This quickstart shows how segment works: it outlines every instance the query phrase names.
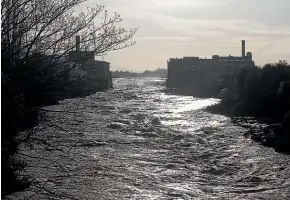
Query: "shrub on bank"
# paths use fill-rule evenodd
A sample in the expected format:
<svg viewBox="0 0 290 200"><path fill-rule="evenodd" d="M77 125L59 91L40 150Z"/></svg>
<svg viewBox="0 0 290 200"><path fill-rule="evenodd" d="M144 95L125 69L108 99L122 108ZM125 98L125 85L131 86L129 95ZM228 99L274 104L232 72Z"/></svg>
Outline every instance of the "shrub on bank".
<svg viewBox="0 0 290 200"><path fill-rule="evenodd" d="M2 140L2 145L1 149L2 155L1 159L2 173L2 197L21 188L16 185L17 179L17 172L22 166L16 161L15 156L19 142L16 138L20 131L33 126L36 122L37 108L44 105L53 104L63 97L70 97L79 94L73 90L69 95L63 96L67 89L67 80L72 68L68 65L68 54L76 48L76 44L73 42L76 35L82 35L78 44L88 51L93 55L102 56L108 52L118 50L129 47L136 43L130 41L136 32L137 28L126 30L118 25L123 20L119 14L109 15L104 6L99 5L95 5L81 12L76 12L75 7L83 3L86 0L65 0L61 1L55 0L46 1L38 0L1 0L1 44L2 110L2 130L1 134ZM75 60L79 64L86 60L85 56L81 58ZM102 16L102 23L97 19Z"/></svg>
<svg viewBox="0 0 290 200"><path fill-rule="evenodd" d="M262 68L258 68L246 69L241 71L238 76L238 80L236 85L234 85L238 94L237 102L240 102L242 105L244 110L246 110L248 115L259 117L264 117L269 118L273 120L282 120L287 112L290 108L290 95L289 86L288 82L290 81L290 68L288 64L284 63L278 63L276 64L267 64ZM247 70L246 74L245 70Z"/></svg>
<svg viewBox="0 0 290 200"><path fill-rule="evenodd" d="M231 116L251 116L266 120L271 123L281 123L279 127L272 130L274 138L263 135L270 140L274 140L272 145L277 151L290 152L290 123L289 119L290 107L290 66L284 62L280 62L275 64L268 64L261 68L257 67L244 68L240 70L236 78L236 81L232 82L228 88L221 90L221 103L207 108L211 112L225 114ZM268 132L265 129L264 132ZM266 140L265 143L269 143Z"/></svg>
<svg viewBox="0 0 290 200"><path fill-rule="evenodd" d="M21 142L16 139L19 132L25 129L30 128L35 124L37 116L35 111L30 107L29 108L28 103L25 99L25 97L9 79L2 74L1 77L2 100L1 105L2 108L1 113L2 120L1 123L1 170L2 178L1 176L2 185L1 187L2 191L1 195L4 196L18 190L24 189L29 185L26 179L20 178L17 175L19 171L23 169L24 163L20 162L15 159L15 154L18 150L19 142Z"/></svg>

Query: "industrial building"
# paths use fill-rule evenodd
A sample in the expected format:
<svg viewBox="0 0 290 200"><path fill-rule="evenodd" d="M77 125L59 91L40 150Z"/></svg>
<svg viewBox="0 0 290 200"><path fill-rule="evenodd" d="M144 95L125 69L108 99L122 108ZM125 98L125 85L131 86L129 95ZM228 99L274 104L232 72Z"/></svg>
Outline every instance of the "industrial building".
<svg viewBox="0 0 290 200"><path fill-rule="evenodd" d="M252 56L251 52L246 53L245 44L245 40L242 40L241 56L225 56L213 55L211 59L195 57L171 58L167 61L168 74L167 85L169 87L182 87L186 84L199 82L203 82L209 80L213 80L218 77L225 74L233 74L237 73L240 68L247 66L255 66Z"/></svg>
<svg viewBox="0 0 290 200"><path fill-rule="evenodd" d="M85 75L84 79L91 82L90 88L91 86L92 90L104 90L108 89L112 87L112 79L110 69L110 63L105 61L103 61L95 60L95 55L93 51L81 51L80 42L80 36L76 36L76 50L74 51L70 51L69 54L69 61L78 63L81 66L80 69L86 72Z"/></svg>

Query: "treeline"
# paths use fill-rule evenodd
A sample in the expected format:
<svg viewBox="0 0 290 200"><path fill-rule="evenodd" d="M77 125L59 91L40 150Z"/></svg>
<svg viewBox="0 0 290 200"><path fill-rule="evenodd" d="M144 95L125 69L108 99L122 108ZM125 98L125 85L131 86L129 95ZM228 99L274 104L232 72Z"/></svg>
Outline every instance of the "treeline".
<svg viewBox="0 0 290 200"><path fill-rule="evenodd" d="M246 67L240 70L236 76L228 76L223 77L210 86L212 91L214 91L216 87L219 91L218 95L221 100L221 105L225 105L231 108L231 110L225 109L228 114L235 116L235 115L244 116L252 116L270 119L274 121L281 120L290 108L290 66L286 63L278 63L276 64L268 64L263 67ZM215 95L217 94L215 90Z"/></svg>
<svg viewBox="0 0 290 200"><path fill-rule="evenodd" d="M136 72L132 72L127 70L120 70L112 71L112 77L115 78L135 77L160 77L164 78L167 77L167 69L157 68L159 69L153 70L145 70L145 71L140 73Z"/></svg>
<svg viewBox="0 0 290 200"><path fill-rule="evenodd" d="M290 66L285 62L280 62L275 64L268 64L263 67L246 67L240 70L236 76L225 77L211 85L216 95L217 88L220 89L219 96L221 99L221 103L208 108L210 112L225 114L233 117L238 116L252 116L267 122L272 125L263 130L260 136L255 135L256 139L264 143L269 146L274 146L277 151L290 152Z"/></svg>
<svg viewBox="0 0 290 200"><path fill-rule="evenodd" d="M83 80L75 80L71 82L71 72L78 69L80 63L72 63L68 61L68 53L75 48L75 35L81 35L81 43L84 48L99 56L109 51L117 50L128 47L135 44L129 41L133 36L137 29L127 30L116 26L123 20L118 13L110 17L103 6L96 6L79 13L75 12L75 7L84 2L84 0L65 0L61 1L55 0L48 1L38 0L1 0L1 87L2 91L1 98L1 114L2 118L1 139L1 177L2 189L1 196L3 197L15 191L23 189L29 186L29 180L18 176L25 164L17 160L17 153L19 145L23 142L27 142L30 137L29 133L21 132L32 127L37 123L38 112L40 107L45 105L57 103L58 99L65 98L64 94L70 85L77 82L77 85L83 84ZM96 18L102 18L101 24L95 24ZM80 93L74 94L84 95Z"/></svg>
<svg viewBox="0 0 290 200"><path fill-rule="evenodd" d="M135 72L133 72L125 70L124 71L122 70L115 70L117 71L112 71L111 74L112 74L112 78L118 78L133 77L139 77L139 73Z"/></svg>
<svg viewBox="0 0 290 200"><path fill-rule="evenodd" d="M150 71L151 70L145 70L142 74L141 72L141 76L146 77L159 77L163 78L167 77L167 69L162 68L158 68L158 69Z"/></svg>

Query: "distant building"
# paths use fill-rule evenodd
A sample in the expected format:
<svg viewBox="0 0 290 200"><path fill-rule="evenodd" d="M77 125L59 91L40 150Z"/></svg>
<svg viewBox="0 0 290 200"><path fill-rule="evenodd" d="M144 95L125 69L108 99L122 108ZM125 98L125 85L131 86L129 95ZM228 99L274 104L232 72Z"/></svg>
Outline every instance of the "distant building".
<svg viewBox="0 0 290 200"><path fill-rule="evenodd" d="M85 73L82 73L82 78L85 74L85 78L92 81L96 84L98 84L99 85L95 87L100 87L103 89L107 89L112 87L112 82L111 73L109 69L110 67L110 63L105 61L101 61L95 60L95 56L93 51L81 51L80 46L80 36L76 36L76 51L70 51L69 54L69 61L72 62L76 62L80 64L81 66L79 70L75 70L74 73L76 73L79 71L85 71Z"/></svg>
<svg viewBox="0 0 290 200"><path fill-rule="evenodd" d="M250 52L245 53L245 40L242 40L242 56L225 56L213 55L211 59L205 59L197 57L170 58L167 62L168 74L168 79L167 83L169 87L178 87L182 85L185 81L189 82L193 79L196 81L200 81L211 80L221 75L228 74L232 74L236 73L241 67L250 66L254 66L255 64L252 57L252 53Z"/></svg>

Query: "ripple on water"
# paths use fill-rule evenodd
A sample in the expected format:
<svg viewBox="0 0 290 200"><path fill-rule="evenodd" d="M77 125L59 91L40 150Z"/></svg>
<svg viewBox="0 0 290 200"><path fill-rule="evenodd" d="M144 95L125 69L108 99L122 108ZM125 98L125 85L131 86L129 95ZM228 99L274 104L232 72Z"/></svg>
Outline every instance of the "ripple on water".
<svg viewBox="0 0 290 200"><path fill-rule="evenodd" d="M245 129L233 124L230 119L224 116L210 114L202 110L207 106L220 101L215 99L201 99L174 95L161 92L164 88L163 83L156 79L114 79L115 88L105 93L97 93L88 97L64 100L58 105L46 107L59 112L47 112L48 120L44 120L34 129L36 137L45 138L47 143L58 148L44 148L39 142L29 147L24 145L20 151L29 156L22 156L29 163L24 173L31 175L39 182L31 186L27 191L14 194L11 199L27 198L32 195L33 199L63 199L63 197L81 199L278 199L290 199L290 157L276 153L272 150L258 145L243 137ZM47 191L39 190L42 186Z"/></svg>

